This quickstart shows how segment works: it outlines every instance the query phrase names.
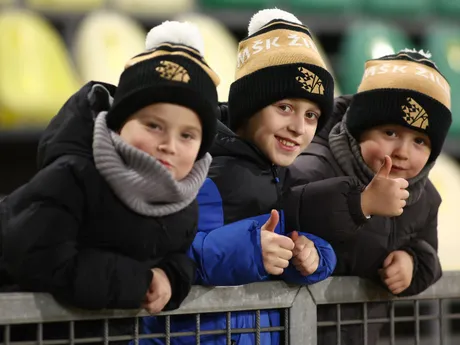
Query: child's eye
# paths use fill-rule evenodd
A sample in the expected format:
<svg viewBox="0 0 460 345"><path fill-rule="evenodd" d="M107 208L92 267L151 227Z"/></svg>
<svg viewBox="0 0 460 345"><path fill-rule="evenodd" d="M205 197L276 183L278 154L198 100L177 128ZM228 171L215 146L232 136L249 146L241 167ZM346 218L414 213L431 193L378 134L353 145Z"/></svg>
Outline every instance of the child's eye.
<svg viewBox="0 0 460 345"><path fill-rule="evenodd" d="M186 140L190 140L194 139L194 136L192 134L188 133L183 133L182 136L182 138Z"/></svg>
<svg viewBox="0 0 460 345"><path fill-rule="evenodd" d="M396 136L396 132L392 130L386 130L384 131L386 135L392 137Z"/></svg>
<svg viewBox="0 0 460 345"><path fill-rule="evenodd" d="M290 112L292 111L292 107L290 105L286 104L280 104L279 103L278 108L284 112Z"/></svg>
<svg viewBox="0 0 460 345"><path fill-rule="evenodd" d="M151 123L153 122L149 123L148 122L147 126L152 129L161 129L159 125L155 123Z"/></svg>
<svg viewBox="0 0 460 345"><path fill-rule="evenodd" d="M415 140L414 140L417 145L425 145L427 144L425 140L422 138L415 138Z"/></svg>
<svg viewBox="0 0 460 345"><path fill-rule="evenodd" d="M319 119L319 115L317 113L313 112L306 112L305 114L305 118L309 120L315 120Z"/></svg>

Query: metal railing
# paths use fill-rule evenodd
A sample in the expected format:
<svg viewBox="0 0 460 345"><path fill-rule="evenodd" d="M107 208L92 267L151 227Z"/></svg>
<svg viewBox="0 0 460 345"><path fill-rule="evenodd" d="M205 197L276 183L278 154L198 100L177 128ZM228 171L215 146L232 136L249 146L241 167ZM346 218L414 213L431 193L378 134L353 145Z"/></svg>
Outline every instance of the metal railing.
<svg viewBox="0 0 460 345"><path fill-rule="evenodd" d="M328 327L336 330L337 335L346 327L361 325L365 344L367 344L367 335L369 328L378 323L388 326L389 330L383 338L389 340L390 344L422 343L447 345L460 343L460 335L454 331L460 321L460 310L455 310L460 304L460 272L445 272L441 280L419 295L406 298L396 298L371 282L353 277L335 277L307 287L291 286L280 281L252 284L234 287L194 287L179 310L160 314L164 323L164 331L157 334L140 334L139 327L142 317L149 316L145 311L135 310L120 310L86 311L62 306L47 294L17 293L8 293L0 294L0 325L2 336L0 343L7 345L26 345L31 344L50 345L88 343L99 343L103 344L118 342L138 344L139 340L149 337L162 338L165 344L170 344L175 338L187 336L193 338L196 344L205 343L204 337L214 334L222 335L222 344L232 344L232 337L242 333L250 333L254 335L254 344L261 344L261 334L265 332L277 332L281 334L280 343L296 345L301 344L316 344L321 330ZM226 313L226 324L223 329L213 330L200 330L200 317L217 312ZM239 311L255 311L256 328L231 328L232 313ZM261 311L278 309L281 314L281 326L264 328L259 326ZM196 329L179 332L171 331L170 327L177 316L186 314L195 319ZM352 303L362 310L360 318L344 320L341 310ZM368 311L368 306L381 302L388 304L388 314L374 318ZM111 324L127 320L131 321L130 331L125 334L111 334ZM81 321L86 328L90 322L95 324L99 332L81 337L78 330ZM319 313L325 305L336 310L333 320L318 320ZM396 328L399 323L411 324L413 331L400 338ZM412 305L412 315L398 315L403 311ZM430 322L431 334L426 338L425 322ZM53 325L61 325L61 330L58 335L53 333ZM337 336L336 343L340 344L341 338ZM66 332L61 331L65 326Z"/></svg>

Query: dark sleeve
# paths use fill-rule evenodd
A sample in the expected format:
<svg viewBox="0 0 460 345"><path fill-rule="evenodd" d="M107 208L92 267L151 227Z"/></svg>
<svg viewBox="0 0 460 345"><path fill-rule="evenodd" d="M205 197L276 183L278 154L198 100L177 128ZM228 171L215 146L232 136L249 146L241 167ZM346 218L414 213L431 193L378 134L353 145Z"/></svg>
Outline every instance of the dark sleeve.
<svg viewBox="0 0 460 345"><path fill-rule="evenodd" d="M289 230L296 230L313 234L321 237L325 240L331 242L348 238L357 235L357 231L367 220L363 214L361 208L361 194L363 187L356 178L346 177L336 177L325 180L313 182L303 185L293 187L286 191L284 195L286 220L287 224Z"/></svg>
<svg viewBox="0 0 460 345"><path fill-rule="evenodd" d="M417 237L413 239L408 243L400 248L398 249L408 252L414 259L414 270L412 282L408 288L399 295L402 296L408 296L420 293L440 279L442 275L442 269L437 252L438 248L437 228L438 206L437 206L429 213L429 220L426 226L417 233Z"/></svg>
<svg viewBox="0 0 460 345"><path fill-rule="evenodd" d="M287 168L286 176L284 182L284 188L302 185L313 182L327 179L335 176L333 169L325 157L309 154L305 152L297 157L293 164ZM310 145L317 145L315 142Z"/></svg>
<svg viewBox="0 0 460 345"><path fill-rule="evenodd" d="M8 218L3 229L3 257L7 269L21 288L29 291L50 293L59 300L67 304L86 309L119 308L140 308L152 278L152 273L148 265L116 253L86 246L79 232L84 225L88 203L85 198L85 180L75 168L62 165L53 165L41 171L24 187L7 198Z"/></svg>
<svg viewBox="0 0 460 345"><path fill-rule="evenodd" d="M181 251L167 255L156 267L164 270L170 282L172 290L172 295L170 300L163 309L164 311L177 309L189 293L192 285L195 279L196 266L194 261L188 257L187 252L192 243L197 232L197 227L198 215L197 213L196 221L193 225L193 229L191 231L187 231L187 236L183 243Z"/></svg>

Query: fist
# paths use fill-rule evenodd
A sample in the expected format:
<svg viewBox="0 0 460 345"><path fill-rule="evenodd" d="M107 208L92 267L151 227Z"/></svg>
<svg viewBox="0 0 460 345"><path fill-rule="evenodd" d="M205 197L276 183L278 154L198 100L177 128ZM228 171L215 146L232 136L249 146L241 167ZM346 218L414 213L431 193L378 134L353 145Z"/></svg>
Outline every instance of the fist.
<svg viewBox="0 0 460 345"><path fill-rule="evenodd" d="M160 313L169 301L172 295L172 291L171 287L170 282L166 274L163 270L158 268L152 269L153 277L149 289L146 294L144 302L142 307L152 314Z"/></svg>
<svg viewBox="0 0 460 345"><path fill-rule="evenodd" d="M313 242L303 235L299 237L298 232L294 231L291 237L294 242L293 256L292 263L296 268L303 276L307 276L314 273L318 269L319 265L319 255L315 246Z"/></svg>
<svg viewBox="0 0 460 345"><path fill-rule="evenodd" d="M385 260L383 264L383 268L379 270L379 274L381 278L384 283L392 293L396 295L399 294L408 288L412 282L414 266L414 261L411 255L404 251L394 251L389 254Z"/></svg>

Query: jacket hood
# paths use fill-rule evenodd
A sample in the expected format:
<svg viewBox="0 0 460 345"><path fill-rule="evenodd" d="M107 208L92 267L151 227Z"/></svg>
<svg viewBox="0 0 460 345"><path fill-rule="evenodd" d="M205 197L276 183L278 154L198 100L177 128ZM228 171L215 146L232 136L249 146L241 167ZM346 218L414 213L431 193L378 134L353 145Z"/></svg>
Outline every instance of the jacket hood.
<svg viewBox="0 0 460 345"><path fill-rule="evenodd" d="M334 105L332 114L324 125L320 130L320 131L316 133L312 141L313 143L328 144L329 139L329 135L331 131L336 124L341 121L347 110L352 100L353 95L344 95L334 99Z"/></svg>
<svg viewBox="0 0 460 345"><path fill-rule="evenodd" d="M272 165L271 161L269 160L255 144L243 139L227 127L220 119L217 126L217 134L214 143L209 152L215 158L221 156L235 157L257 163L262 168L266 169ZM226 104L219 104L221 119L223 120L227 119L228 107Z"/></svg>
<svg viewBox="0 0 460 345"><path fill-rule="evenodd" d="M93 157L92 148L94 121L95 116L101 111L110 109L111 99L117 88L113 85L100 82L91 81L70 97L57 114L50 122L41 137L38 145L37 160L38 169L42 169L60 157L66 155L75 155L84 157L90 159Z"/></svg>

